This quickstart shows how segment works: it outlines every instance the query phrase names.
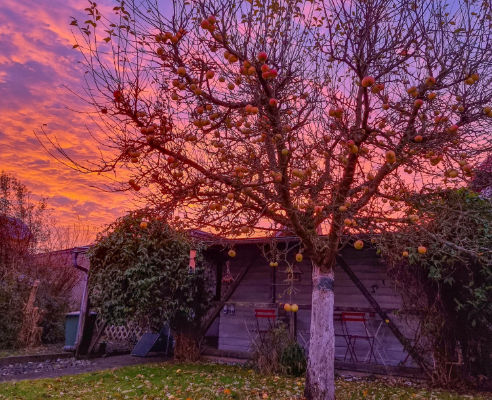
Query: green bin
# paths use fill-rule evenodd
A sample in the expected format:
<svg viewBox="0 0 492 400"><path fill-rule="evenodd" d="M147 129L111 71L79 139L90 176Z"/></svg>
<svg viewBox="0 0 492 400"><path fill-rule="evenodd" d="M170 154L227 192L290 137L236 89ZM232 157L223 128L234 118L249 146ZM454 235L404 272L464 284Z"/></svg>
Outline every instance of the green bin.
<svg viewBox="0 0 492 400"><path fill-rule="evenodd" d="M65 342L64 351L74 351L79 319L80 312L76 311L77 312L71 312L66 314L65 325ZM83 344L89 345L96 319L97 313L91 312L88 317L86 323L82 347L87 347Z"/></svg>

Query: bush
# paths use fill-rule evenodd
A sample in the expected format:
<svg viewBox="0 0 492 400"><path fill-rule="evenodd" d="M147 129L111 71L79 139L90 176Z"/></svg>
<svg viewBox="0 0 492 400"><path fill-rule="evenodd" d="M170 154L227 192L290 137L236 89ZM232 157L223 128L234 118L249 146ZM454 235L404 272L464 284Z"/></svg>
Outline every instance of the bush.
<svg viewBox="0 0 492 400"><path fill-rule="evenodd" d="M304 350L290 335L284 323L279 322L265 333L260 334L253 339L252 344L252 357L254 366L260 373L269 375L279 373L288 374L298 376L303 375L306 369L306 359Z"/></svg>
<svg viewBox="0 0 492 400"><path fill-rule="evenodd" d="M57 343L63 342L65 337L65 333L64 329L66 313L69 311L69 302L68 297L64 296L64 293L56 293L46 280L42 280L38 291L37 300L37 304L44 313L39 325L43 328L42 337L42 342L46 344Z"/></svg>
<svg viewBox="0 0 492 400"><path fill-rule="evenodd" d="M62 342L64 338L64 327L65 315L69 310L69 298L75 279L68 269L57 268L52 265L47 265L43 268L32 268L29 274L11 274L5 275L0 283L0 334L0 348L14 348L18 346L17 339L23 322L24 308L32 288L32 283L36 280L40 281L36 298L35 305L42 311L42 317L39 326L43 327L42 338L42 343L48 344ZM64 290L59 289L62 285Z"/></svg>
<svg viewBox="0 0 492 400"><path fill-rule="evenodd" d="M159 331L165 323L170 326L176 341L174 354L176 358L194 359L198 356L197 342L201 320L208 308L210 296L206 288L200 245L191 241L185 234L171 229L163 220L153 219L144 225L140 225L146 217L143 212L135 212L118 220L106 230L89 253L91 266L89 280L92 302L98 309L100 315L109 323L117 325L124 324L130 320L135 322L144 328ZM194 274L189 271L189 259L190 249L197 249L196 261L197 265Z"/></svg>
<svg viewBox="0 0 492 400"><path fill-rule="evenodd" d="M466 189L446 191L432 196L423 196L415 200L413 212L421 216L421 223L407 229L384 234L380 244L383 254L389 262L391 275L400 287L404 301L403 310L408 311L408 315L417 315L421 321L420 339L417 343L418 352L432 356L432 380L441 385L455 386L460 381L479 382L482 376L492 377L492 370L490 360L492 349L492 274L490 267L492 263L492 202ZM416 247L422 245L428 249L424 256L416 251ZM462 366L450 370L452 364ZM402 256L404 250L407 257Z"/></svg>
<svg viewBox="0 0 492 400"><path fill-rule="evenodd" d="M17 337L21 327L22 323L24 302L27 300L28 292L28 288L26 284L18 280L17 277L10 275L6 275L0 282L0 349L13 348L17 346Z"/></svg>
<svg viewBox="0 0 492 400"><path fill-rule="evenodd" d="M33 282L40 280L35 304L42 312L44 316L40 323L43 329L42 340L46 343L60 342L63 338L63 327L64 315L68 308L68 304L72 288L76 281L76 277L71 269L64 266L57 265L48 257L36 257L43 251L50 236L46 205L44 200L37 204L32 203L30 199L30 192L23 184L13 177L1 172L0 177L0 348L12 348L18 346L18 336L22 326L25 304L29 297Z"/></svg>
<svg viewBox="0 0 492 400"><path fill-rule="evenodd" d="M296 342L292 342L287 345L284 349L281 354L280 362L286 373L290 375L299 376L303 376L305 373L307 365L307 362L304 349Z"/></svg>

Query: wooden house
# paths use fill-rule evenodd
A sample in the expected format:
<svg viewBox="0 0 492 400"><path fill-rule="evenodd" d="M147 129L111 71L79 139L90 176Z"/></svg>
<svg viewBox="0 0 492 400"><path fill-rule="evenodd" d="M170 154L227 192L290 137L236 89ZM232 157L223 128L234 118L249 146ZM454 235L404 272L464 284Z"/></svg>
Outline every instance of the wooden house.
<svg viewBox="0 0 492 400"><path fill-rule="evenodd" d="M214 296L214 306L203 325L206 354L243 358L248 358L251 354L253 340L276 321L284 321L290 332L304 348L308 350L311 313L312 271L311 261L305 256L301 263L294 260L299 248L299 240L295 237L224 239L198 231L191 231L192 236L208 245L205 255L206 269ZM395 333L408 339L407 346L415 335L416 320L400 313L402 300L386 271L386 266L373 248L367 246L362 250L355 250L352 246L342 250L341 257L344 267L337 265L335 272L335 311L336 363L339 368L359 369L374 372L393 372L397 366L397 373L409 368L412 373L416 365ZM272 242L276 243L282 255L287 247L286 255L276 260L279 265L270 266ZM298 305L297 313L284 311L285 303ZM233 247L236 257L229 257L228 252ZM88 248L79 248L74 250L84 253Z"/></svg>
<svg viewBox="0 0 492 400"><path fill-rule="evenodd" d="M293 237L282 237L275 240L278 246L290 246L291 250L285 260L272 267L263 250L271 244L271 238L260 238L233 240L225 240L209 248L208 257L215 270L216 279L215 298L217 307L205 325L207 343L210 354L246 357L250 354L254 338L275 320L283 320L303 347L308 348L311 313L312 269L311 262L307 257L301 262L294 261L298 240ZM408 316L399 314L402 300L386 271L386 266L373 248L358 250L348 246L340 253L347 270L337 265L335 272L335 313L336 357L339 364L377 365L389 368L397 366L414 367L414 362L390 327L389 322L411 343L415 333L415 322ZM299 311L295 313L283 311L285 303L298 305ZM233 247L237 255L233 258L227 257L227 249Z"/></svg>

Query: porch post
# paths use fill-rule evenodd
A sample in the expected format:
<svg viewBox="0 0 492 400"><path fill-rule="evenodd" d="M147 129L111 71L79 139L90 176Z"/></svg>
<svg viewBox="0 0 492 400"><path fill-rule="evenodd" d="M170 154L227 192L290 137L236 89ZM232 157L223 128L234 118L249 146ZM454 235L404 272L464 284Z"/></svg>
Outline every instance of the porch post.
<svg viewBox="0 0 492 400"><path fill-rule="evenodd" d="M277 268L276 267L272 267L271 270L272 270L271 277L271 284L272 288L271 293L271 303L275 304L276 302L276 272Z"/></svg>

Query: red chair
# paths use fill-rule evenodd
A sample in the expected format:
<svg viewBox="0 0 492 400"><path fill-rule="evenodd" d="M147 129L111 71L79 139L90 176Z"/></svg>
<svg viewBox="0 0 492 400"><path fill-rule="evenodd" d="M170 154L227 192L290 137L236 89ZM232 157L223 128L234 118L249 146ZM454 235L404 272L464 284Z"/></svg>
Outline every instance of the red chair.
<svg viewBox="0 0 492 400"><path fill-rule="evenodd" d="M345 330L350 343L351 355L352 360L359 363L356 353L356 345L358 340L368 341L369 346L369 358L365 362L371 362L372 357L376 363L376 357L374 353L374 347L375 337L368 330L366 317L364 312L342 312L341 317L343 326L345 326Z"/></svg>
<svg viewBox="0 0 492 400"><path fill-rule="evenodd" d="M255 317L258 318L266 318L275 320L276 318L276 310L274 309L255 309Z"/></svg>
<svg viewBox="0 0 492 400"><path fill-rule="evenodd" d="M255 315L257 326L257 330L260 335L267 332L272 327L275 322L276 318L276 310L274 309L255 309ZM260 329L260 321L265 319L268 323L268 328L266 329Z"/></svg>

